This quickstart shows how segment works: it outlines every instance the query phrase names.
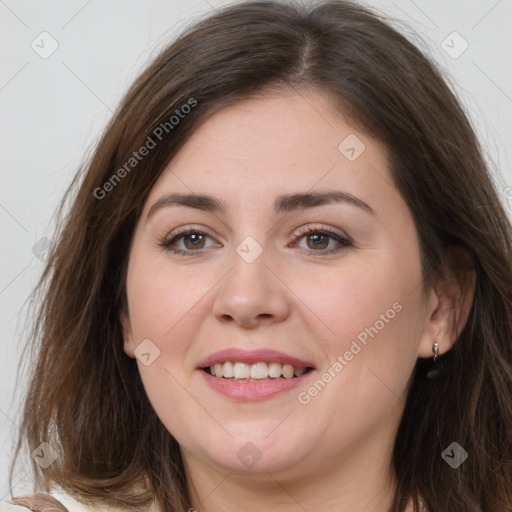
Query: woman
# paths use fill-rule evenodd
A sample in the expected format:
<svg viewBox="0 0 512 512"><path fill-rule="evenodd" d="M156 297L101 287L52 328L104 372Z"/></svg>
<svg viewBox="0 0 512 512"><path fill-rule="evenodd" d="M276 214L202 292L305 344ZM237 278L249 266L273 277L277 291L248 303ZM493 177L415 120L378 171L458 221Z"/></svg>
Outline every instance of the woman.
<svg viewBox="0 0 512 512"><path fill-rule="evenodd" d="M373 13L346 1L328 1L309 9L273 2L248 2L226 8L198 23L160 54L129 90L76 186L78 190L40 284L44 299L35 327L37 357L30 382L16 455L27 442L37 488L48 493L57 486L74 500L69 510L214 511L218 510L459 511L503 512L512 509L511 427L512 230L483 159L476 136L458 102L433 65L413 45ZM37 496L13 498L14 510L44 509Z"/></svg>

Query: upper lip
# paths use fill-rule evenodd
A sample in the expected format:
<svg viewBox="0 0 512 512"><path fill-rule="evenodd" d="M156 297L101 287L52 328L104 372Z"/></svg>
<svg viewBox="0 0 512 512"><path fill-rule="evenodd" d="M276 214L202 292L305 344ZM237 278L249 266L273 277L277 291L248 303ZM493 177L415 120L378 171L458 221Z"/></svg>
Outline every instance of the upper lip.
<svg viewBox="0 0 512 512"><path fill-rule="evenodd" d="M217 363L223 363L228 361L235 362L240 362L250 364L261 362L266 362L268 363L275 362L283 364L289 364L297 368L314 368L314 365L310 362L305 361L276 350L266 349L250 350L235 348L227 348L211 354L204 359L199 363L198 368L206 368L214 365Z"/></svg>

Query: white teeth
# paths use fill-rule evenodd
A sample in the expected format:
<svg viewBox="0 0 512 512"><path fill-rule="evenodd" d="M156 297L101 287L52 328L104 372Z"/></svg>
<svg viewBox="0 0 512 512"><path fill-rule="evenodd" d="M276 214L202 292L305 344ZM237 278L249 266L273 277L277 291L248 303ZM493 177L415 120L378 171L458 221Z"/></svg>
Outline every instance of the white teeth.
<svg viewBox="0 0 512 512"><path fill-rule="evenodd" d="M221 376L225 377L226 378L232 378L235 376L234 371L234 364L231 362L225 362L223 366L223 368Z"/></svg>
<svg viewBox="0 0 512 512"><path fill-rule="evenodd" d="M282 371L283 377L285 377L287 379L293 378L294 374L294 368L292 365L286 364L284 365L283 366Z"/></svg>
<svg viewBox="0 0 512 512"><path fill-rule="evenodd" d="M259 362L259 363L252 364L250 370L250 378L253 379L263 379L268 378L269 373L268 372L268 368L267 364L263 362Z"/></svg>
<svg viewBox="0 0 512 512"><path fill-rule="evenodd" d="M306 372L306 368L297 368L294 373L296 377L298 377L302 375Z"/></svg>
<svg viewBox="0 0 512 512"><path fill-rule="evenodd" d="M278 378L281 376L282 372L282 365L279 363L270 363L269 368L269 377L274 378Z"/></svg>
<svg viewBox="0 0 512 512"><path fill-rule="evenodd" d="M246 379L250 377L250 365L245 363L236 362L235 364L234 362L234 377L238 379Z"/></svg>
<svg viewBox="0 0 512 512"><path fill-rule="evenodd" d="M274 379L282 377L289 379L294 377L298 377L306 373L307 368L296 368L289 364L282 364L275 362L269 363L261 362L250 364L239 362L232 362L228 361L224 363L217 363L209 368L212 376L229 379L240 380L238 379L253 380L263 380Z"/></svg>

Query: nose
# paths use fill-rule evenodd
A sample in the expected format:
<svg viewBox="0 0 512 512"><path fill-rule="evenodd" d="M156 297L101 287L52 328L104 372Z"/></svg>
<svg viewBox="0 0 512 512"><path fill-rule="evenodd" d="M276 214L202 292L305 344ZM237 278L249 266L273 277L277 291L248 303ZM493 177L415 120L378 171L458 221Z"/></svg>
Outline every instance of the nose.
<svg viewBox="0 0 512 512"><path fill-rule="evenodd" d="M224 323L232 322L242 327L252 329L263 323L268 324L285 320L290 314L289 290L277 271L270 268L264 250L258 258L250 263L246 261L236 252L233 256L231 269L219 283L218 292L214 300L213 313L218 320Z"/></svg>

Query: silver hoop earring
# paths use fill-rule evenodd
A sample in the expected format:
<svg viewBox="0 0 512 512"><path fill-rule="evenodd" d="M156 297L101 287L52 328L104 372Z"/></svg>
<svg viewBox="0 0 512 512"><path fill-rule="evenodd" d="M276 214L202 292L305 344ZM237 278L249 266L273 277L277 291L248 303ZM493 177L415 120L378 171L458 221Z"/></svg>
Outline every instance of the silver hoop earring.
<svg viewBox="0 0 512 512"><path fill-rule="evenodd" d="M433 361L431 369L427 372L426 377L430 380L438 380L441 374L440 370L434 367L438 356L438 352L439 346L436 340L434 340L432 349L434 354L433 359Z"/></svg>

